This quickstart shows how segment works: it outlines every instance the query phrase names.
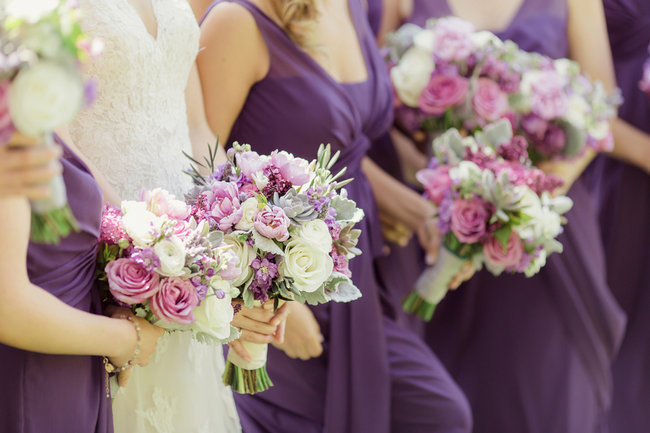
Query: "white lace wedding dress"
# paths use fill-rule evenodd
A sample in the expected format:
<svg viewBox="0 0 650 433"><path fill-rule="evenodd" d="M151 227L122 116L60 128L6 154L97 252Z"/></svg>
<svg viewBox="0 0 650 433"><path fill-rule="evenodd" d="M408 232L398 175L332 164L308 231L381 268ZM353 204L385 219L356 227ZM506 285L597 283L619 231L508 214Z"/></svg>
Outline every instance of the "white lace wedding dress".
<svg viewBox="0 0 650 433"><path fill-rule="evenodd" d="M147 30L139 15L127 0L81 0L84 28L92 35L103 39L105 46L102 56L88 65L87 74L96 80L98 87L98 98L92 107L81 114L70 127L71 136L82 152L96 165L123 199L137 199L142 188L162 187L179 196L190 187L190 179L181 171L189 165L181 151L191 152L184 95L188 76L198 51L199 30L187 0L151 0L157 23L157 36L153 37ZM159 341L157 350L147 367L135 367L129 385L116 393L113 408L116 433L228 433L241 431L230 388L225 387L220 379L225 365L221 345L199 343L187 332L166 333Z"/></svg>

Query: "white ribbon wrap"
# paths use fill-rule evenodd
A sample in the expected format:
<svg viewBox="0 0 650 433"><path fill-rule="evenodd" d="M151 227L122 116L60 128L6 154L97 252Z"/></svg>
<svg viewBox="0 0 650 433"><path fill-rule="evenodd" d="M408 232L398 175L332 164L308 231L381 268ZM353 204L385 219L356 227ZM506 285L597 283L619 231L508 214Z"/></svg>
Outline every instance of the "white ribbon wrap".
<svg viewBox="0 0 650 433"><path fill-rule="evenodd" d="M461 269L466 260L459 257L443 246L440 249L437 261L434 266L427 268L418 279L415 285L415 291L426 301L431 304L436 305L443 299L447 292L449 284L453 278Z"/></svg>
<svg viewBox="0 0 650 433"><path fill-rule="evenodd" d="M268 344L255 343L239 340L252 357L252 361L249 362L242 358L231 348L229 349L228 356L228 361L244 370L255 370L264 366L267 360Z"/></svg>

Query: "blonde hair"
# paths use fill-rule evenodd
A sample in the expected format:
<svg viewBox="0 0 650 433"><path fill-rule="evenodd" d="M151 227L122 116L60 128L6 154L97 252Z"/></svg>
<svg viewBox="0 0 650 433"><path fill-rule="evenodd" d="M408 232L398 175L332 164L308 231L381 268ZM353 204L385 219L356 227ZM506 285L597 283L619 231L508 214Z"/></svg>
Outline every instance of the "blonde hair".
<svg viewBox="0 0 650 433"><path fill-rule="evenodd" d="M310 40L310 30L319 15L318 9L316 5L316 0L272 0L273 7L280 20L282 28L295 43L302 48L307 50L311 47Z"/></svg>

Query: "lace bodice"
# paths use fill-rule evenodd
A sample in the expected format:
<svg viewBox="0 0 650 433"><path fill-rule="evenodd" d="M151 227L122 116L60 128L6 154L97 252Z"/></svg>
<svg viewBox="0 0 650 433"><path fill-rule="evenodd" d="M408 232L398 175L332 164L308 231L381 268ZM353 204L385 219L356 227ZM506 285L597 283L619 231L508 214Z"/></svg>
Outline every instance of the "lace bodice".
<svg viewBox="0 0 650 433"><path fill-rule="evenodd" d="M142 188L164 187L179 196L190 187L189 177L181 173L189 164L180 151L191 152L184 94L189 74L198 52L199 30L187 0L151 0L157 23L157 38L153 37L147 30L139 15L127 0L81 0L84 28L93 36L100 37L105 45L103 55L89 63L86 74L98 84L98 98L90 108L81 113L70 127L72 138L86 156L95 164L123 199L135 199Z"/></svg>

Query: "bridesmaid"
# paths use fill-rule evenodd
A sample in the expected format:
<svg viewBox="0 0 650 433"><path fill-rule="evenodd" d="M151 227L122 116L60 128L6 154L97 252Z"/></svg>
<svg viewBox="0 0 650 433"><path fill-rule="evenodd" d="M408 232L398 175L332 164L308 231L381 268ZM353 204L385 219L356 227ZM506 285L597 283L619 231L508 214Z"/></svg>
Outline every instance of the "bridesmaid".
<svg viewBox="0 0 650 433"><path fill-rule="evenodd" d="M610 367L621 340L625 321L624 315L610 292L606 282L604 252L600 241L595 205L580 174L589 161L588 155L573 164L553 163L548 168L563 176L575 206L567 216L569 222L560 240L564 245L564 253L551 256L541 273L530 279L517 275L506 275L496 278L484 270L458 291L449 293L427 326L426 339L464 390L473 409L476 433L591 433L603 431L611 403L612 383ZM539 52L555 58L572 55L593 78L600 79L610 91L615 87L610 57L602 51L608 47L603 11L599 0L497 0L480 3L467 0L415 0L410 21L422 26L428 18L454 14L473 22L477 28L494 30L502 38L513 40L526 50ZM404 7L391 5L393 11Z"/></svg>
<svg viewBox="0 0 650 433"><path fill-rule="evenodd" d="M637 154L630 157L623 156L630 164L603 157L595 163L591 174L597 176L601 224L607 260L608 282L613 293L628 316L628 326L618 357L613 367L614 389L610 426L611 433L645 433L650 431L650 349L648 343L648 331L650 324L650 228L647 221L650 216L650 98L639 90L638 83L642 76L643 64L649 55L650 33L650 2L643 0L604 0L604 6L617 80L625 101L619 110L619 117L630 124L618 122L616 128L616 151L614 156L619 156L623 147L630 147L629 152Z"/></svg>
<svg viewBox="0 0 650 433"><path fill-rule="evenodd" d="M0 272L3 276L0 285L0 381L0 431L26 433L52 432L109 433L113 431L110 400L101 355L109 356L111 363L119 367L127 365L130 360L145 366L163 330L141 319L125 319L102 317L99 296L95 289L95 263L103 202L100 190L86 166L69 147L61 143L64 150L61 165L71 208L81 226L81 231L63 239L58 246L28 243L30 210L26 199L17 195L0 198ZM30 153L43 162L41 152ZM22 144L26 138L16 137ZM43 172L43 179L51 174Z"/></svg>
<svg viewBox="0 0 650 433"><path fill-rule="evenodd" d="M203 88L208 120L213 130L224 140L251 143L258 152L267 153L278 147L301 157L314 159L319 143L331 143L342 155L334 170L347 166L349 175L356 180L347 187L349 195L366 211L359 246L365 253L351 263L354 279L364 294L362 298L349 304L328 304L313 308L291 303L292 312L287 319L285 342L270 350L268 368L276 387L254 396L236 396L243 428L247 432L330 432L334 433L395 432L468 432L472 429L469 409L462 394L430 351L414 334L399 327L382 309L385 291L376 279L372 260L380 252L382 241L370 184L364 170L389 188L406 190L405 197L418 197L384 174L365 157L371 141L387 131L392 121L392 98L387 75L359 0L311 1L234 0L213 2L202 25L202 50L197 59Z"/></svg>

